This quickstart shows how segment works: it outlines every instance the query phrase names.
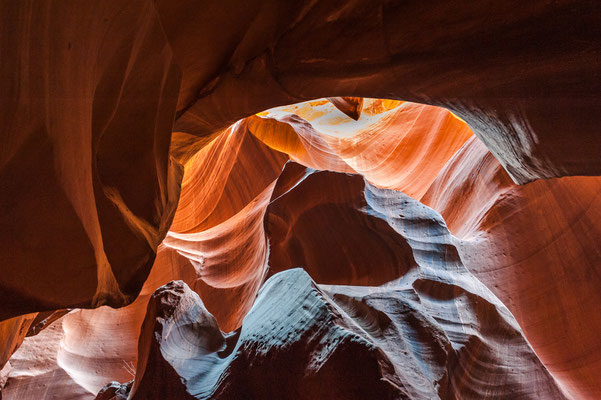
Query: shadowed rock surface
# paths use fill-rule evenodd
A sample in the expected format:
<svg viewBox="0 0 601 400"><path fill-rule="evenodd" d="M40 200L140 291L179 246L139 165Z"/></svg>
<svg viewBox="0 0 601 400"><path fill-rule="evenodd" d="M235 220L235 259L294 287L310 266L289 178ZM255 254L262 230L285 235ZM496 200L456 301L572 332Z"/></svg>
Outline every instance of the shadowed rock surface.
<svg viewBox="0 0 601 400"><path fill-rule="evenodd" d="M428 4L421 1L359 0L343 4L336 0L283 2L275 0L253 0L240 7L237 0L222 1L218 6L210 1L157 1L157 9L167 36L183 73L175 130L203 136L227 127L239 119L276 106L330 96L354 96L398 99L448 108L464 119L517 182L524 183L534 179L571 175L599 175L601 171L601 140L599 136L601 79L601 4L593 1L504 1L460 2L449 0Z"/></svg>
<svg viewBox="0 0 601 400"><path fill-rule="evenodd" d="M59 2L3 1L0 7L1 43L0 124L3 128L0 138L0 207L3 211L0 220L0 263L2 270L0 281L0 320L27 313L74 307L124 306L135 299L151 268L157 247L167 232L177 205L182 170L169 157L170 136L178 93L180 73L151 2L82 2L69 0Z"/></svg>
<svg viewBox="0 0 601 400"><path fill-rule="evenodd" d="M137 374L130 392L131 399L188 398L192 399L267 398L310 399L315 398L365 399L431 398L564 398L553 379L531 349L511 314L494 295L463 266L444 222L436 212L403 194L366 185L360 188L371 208L357 211L378 215L404 241L414 260L407 273L382 286L324 286L315 284L304 270L295 269L274 274L264 285L240 329L229 334L223 334L196 294L182 282L172 282L158 289L150 300L139 341ZM349 190L357 189L354 176L334 174L340 181L349 183ZM309 176L330 176L327 172L309 172ZM113 383L101 396L119 388Z"/></svg>
<svg viewBox="0 0 601 400"><path fill-rule="evenodd" d="M601 398L601 314L596 311L601 304L601 177L601 4L589 0L441 2L374 0L246 0L146 0L89 2L74 0L0 0L0 344L0 394L6 399L91 399L108 381L128 382L136 375L138 337L151 293L170 280L184 280L227 333L239 329L267 275L301 265L318 284L352 285L353 301L331 293L340 308L391 286L437 259L429 252L423 258L414 243L433 243L432 231L420 222L413 239L398 230L399 200L382 189L398 190L440 212L453 235L449 240L466 269L494 295L491 300L478 289L477 297L511 312L520 326L490 340L498 381L491 370L472 367L451 391L469 398L465 388L476 388L479 397L502 397L514 390L526 396L556 397L554 393L528 392L506 365L528 364L532 351L499 357L500 336L526 338L541 362L573 400ZM500 321L487 317L474 325L482 338ZM440 273L457 261L435 250L446 261L431 267ZM128 389L116 383L102 394L123 396ZM308 172L298 166L281 169L288 159L324 173ZM490 389L470 378L509 383ZM417 312L431 315L423 297ZM451 333L437 320L455 347ZM438 372L438 360L426 360ZM377 345L388 348L388 338ZM477 307L465 311L480 315Z"/></svg>

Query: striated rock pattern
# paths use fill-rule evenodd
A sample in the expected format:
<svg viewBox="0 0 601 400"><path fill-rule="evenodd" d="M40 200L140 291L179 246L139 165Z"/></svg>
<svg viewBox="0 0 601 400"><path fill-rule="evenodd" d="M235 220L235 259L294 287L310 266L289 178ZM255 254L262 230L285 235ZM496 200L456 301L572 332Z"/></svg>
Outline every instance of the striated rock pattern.
<svg viewBox="0 0 601 400"><path fill-rule="evenodd" d="M169 228L179 194L180 168L171 162L168 152L180 76L152 3L110 1L96 4L69 0L59 2L3 1L0 7L1 44L0 123L4 128L0 137L0 207L3 211L0 220L0 263L2 270L0 281L0 320L27 313L73 307L124 306L135 299L151 268L157 247Z"/></svg>
<svg viewBox="0 0 601 400"><path fill-rule="evenodd" d="M361 174L379 187L398 190L418 199L422 197L444 166L453 156L473 135L468 126L447 110L411 103L390 102L377 99L368 99L369 109L365 110L364 118L358 123L347 118L341 119L331 117L332 113L327 103L309 102L310 114L305 109L307 103L273 110L260 114L262 119L249 117L249 130L270 147L289 153L291 159L311 168Z"/></svg>
<svg viewBox="0 0 601 400"><path fill-rule="evenodd" d="M361 121L356 122L346 118L341 119L332 117L331 107L326 104L315 102L272 110L249 118L249 130L270 147L288 153L293 160L311 168L361 174L378 186L402 191L418 199L425 193L442 168L473 134L467 125L447 110L413 103L391 103L380 100L369 99L365 102L370 105ZM307 112L304 108L310 108L311 112Z"/></svg>
<svg viewBox="0 0 601 400"><path fill-rule="evenodd" d="M601 255L596 244L601 238L601 229L598 222L601 214L601 179L597 177L571 177L538 181L522 186L512 184L507 174L481 143L475 140L464 147L443 170L422 201L441 212L453 232L464 239L458 247L465 265L503 301L515 316L539 356L552 373L566 385L576 398L596 398L601 396L601 351L599 338L594 332L601 328L601 316L588 311L601 301L601 294L598 289L601 284Z"/></svg>
<svg viewBox="0 0 601 400"><path fill-rule="evenodd" d="M59 381L47 384L58 393L75 393L74 398L92 398L107 381L114 379L124 382L134 377L138 357L136 345L148 298L155 288L173 279L184 279L211 305L223 330L229 331L237 328L255 299L253 293L226 286L219 288L206 283L202 275L205 258L230 241L230 253L247 249L237 254L246 255L266 240L264 230L242 230L254 244L247 244L234 234L241 226L248 227L248 220L238 218L237 208L222 195L211 202L217 215L225 215L225 221L198 233L171 233L159 252L159 257L140 297L133 305L120 310L77 311L58 321L60 327L54 330L59 337L45 342L43 348L27 343L15 357L4 394L8 398L42 398L48 389L39 390L40 375L32 373L26 359L36 352L56 361L37 371L58 377ZM269 256L270 273L302 265L321 283L344 285L384 285L408 273L417 264L413 250L382 216L394 208L394 202L383 200L369 202L364 192L367 183L359 176L309 170L295 163L288 163L280 175L274 163L273 176L278 179L259 194L260 202L251 201L241 216L252 209L259 227L264 223L271 244ZM541 313L540 307L533 308L529 314L522 314L524 301L511 296L524 283L517 279L520 275L506 275L504 286L483 267L503 269L503 265L481 253L500 234L483 236L481 223L500 201L518 190L524 194L520 197L526 205L532 196L523 191L536 183L522 187L514 185L500 165L476 138L471 138L448 163L421 200L433 204L448 216L451 228L459 237L452 239L467 267L514 310L522 327L530 327L528 315L539 315L551 324L565 312L561 302L554 312ZM594 339L587 348L587 336L577 333L557 334L557 327L546 325L545 331L529 328L529 340L550 369L570 393L589 394L592 399L596 389ZM247 152L255 156L271 153L257 143L241 123L240 128L229 130L229 143L248 143L241 146L223 146L205 167L210 169L228 159L227 152L235 150L240 158ZM235 267L224 270L222 277L237 276L242 280L251 271L265 271L267 252L240 274ZM204 232L226 232L228 225L232 231L231 239L217 241L218 245L201 244ZM195 224L207 220L204 201L197 209L202 217L195 221L192 200L188 219ZM570 178L577 187L585 182L593 186L597 178ZM186 168L191 171L203 171L195 163L205 159L200 153ZM583 312L572 314L574 318L585 318L594 325L595 317ZM265 272L255 274L253 290L257 291ZM552 335L561 344L545 348L545 340ZM576 360L583 360L578 369L561 370ZM382 190L368 183L369 190L403 196L397 192ZM239 180L226 171L218 182ZM594 280L580 281L580 287L594 289ZM563 204L564 210L569 204L575 212L582 204L569 201ZM534 284L545 278L545 269L541 268ZM502 241L513 250L511 236ZM470 165L479 165L479 174L474 174ZM549 303L544 291L538 298ZM255 193L250 185L247 200ZM125 387L115 386L112 390L126 391ZM597 210L593 202L586 212ZM576 241L583 234L574 230ZM577 354L585 347L590 352ZM415 236L431 236L423 232ZM528 219L520 225L529 226ZM235 266L228 260L224 265Z"/></svg>
<svg viewBox="0 0 601 400"><path fill-rule="evenodd" d="M183 73L175 130L203 136L227 127L239 119L276 106L331 96L354 96L398 99L443 107L452 110L470 125L516 182L523 183L536 179L573 175L601 175L601 140L599 130L601 79L601 4L593 1L531 1L526 5L519 0L473 2L441 1L431 5L420 1L357 0L343 5L337 0L284 2L272 0L252 0L242 7L234 0L214 4L210 1L157 1L157 9L167 36Z"/></svg>
<svg viewBox="0 0 601 400"><path fill-rule="evenodd" d="M0 389L4 386L7 377L11 367L8 361L12 355L22 343L26 336L30 326L35 318L35 314L29 314L17 317L16 317L0 322L0 337L2 346L0 349L0 372Z"/></svg>
<svg viewBox="0 0 601 400"><path fill-rule="evenodd" d="M360 0L348 1L204 0L0 1L0 337L0 397L4 399L250 398L601 398L601 314L595 312L601 303L601 195L601 97L601 4L582 0L481 2Z"/></svg>
<svg viewBox="0 0 601 400"><path fill-rule="evenodd" d="M190 269L194 272L192 280L185 281L203 296L203 300L210 312L218 318L223 329L229 331L239 327L244 316L250 308L265 274L267 259L268 247L264 232L263 217L277 179L289 156L267 146L249 132L246 121L241 121L230 128L188 161L182 187L181 199L170 231L163 243L164 251L174 253L165 263L157 263L157 268L164 268L172 271Z"/></svg>
<svg viewBox="0 0 601 400"><path fill-rule="evenodd" d="M414 261L404 276L379 287L361 286L317 286L300 268L276 274L266 282L240 330L225 335L220 331L216 320L206 310L197 295L181 282L173 282L157 290L150 301L139 342L139 356L136 379L125 387L111 384L97 397L111 399L111 393L130 390L131 399L186 398L299 398L425 398L563 398L562 393L523 337L515 320L501 302L463 266L443 220L433 211L401 193L378 189L368 185L363 187L372 214L386 211L380 216L406 244ZM343 181L353 177L337 175Z"/></svg>
<svg viewBox="0 0 601 400"><path fill-rule="evenodd" d="M58 322L60 337L41 351L45 357L56 360L52 368L55 375L70 376L68 385L83 398L92 398L109 380L127 380L133 378L137 357L137 341L148 300L156 288L174 279L182 279L201 294L209 310L219 318L222 329L229 331L239 327L244 316L251 306L264 277L267 260L267 242L264 235L263 218L275 181L287 159L283 154L272 150L260 142L245 129L245 124L239 124L187 162L183 183L181 200L172 228L179 226L196 233L178 233L171 231L159 249L155 264L136 301L127 307L116 310L105 307L94 310L75 310ZM10 385L4 390L9 398L43 398L47 388L37 388L39 377L22 364L12 369ZM208 177L214 182L205 192L198 190L199 179ZM30 353L26 342L24 350ZM241 181L246 182L244 186L237 184ZM240 226L247 228L241 232ZM214 169L217 164L222 168Z"/></svg>

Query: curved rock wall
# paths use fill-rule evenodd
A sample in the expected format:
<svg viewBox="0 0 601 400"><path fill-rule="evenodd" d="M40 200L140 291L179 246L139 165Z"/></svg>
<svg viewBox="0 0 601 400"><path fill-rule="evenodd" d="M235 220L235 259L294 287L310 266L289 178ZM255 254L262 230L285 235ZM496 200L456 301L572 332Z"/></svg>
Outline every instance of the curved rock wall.
<svg viewBox="0 0 601 400"><path fill-rule="evenodd" d="M110 384L98 398L109 398L115 390L130 391L129 398L266 398L272 396L283 398L484 398L563 398L563 394L523 337L515 319L496 297L465 268L441 217L432 210L401 193L379 189L361 182L354 183L356 176L310 172L301 178L304 185L337 188L310 177L320 175L339 184L350 183L348 190L363 198L369 209L348 203L350 208L380 218L412 256L408 269L381 286L324 286L323 291L300 269L277 273L266 282L240 329L228 335L221 333L216 319L207 312L197 295L182 282L172 282L156 291L150 301L138 346L139 356L136 379L126 387ZM346 264L321 252L321 257L329 260L335 272ZM342 283L354 283L343 272L338 274ZM320 267L312 259L305 264L309 270ZM304 187L298 184L291 191L302 191ZM356 362L364 366L358 375Z"/></svg>
<svg viewBox="0 0 601 400"><path fill-rule="evenodd" d="M499 387L478 386L479 371L468 369L463 381L451 374L437 380L446 361L423 359L433 369L422 373L440 397L501 397L514 390L522 397L561 398L555 382L573 399L601 397L601 349L597 335L601 320L594 311L599 303L600 174L601 6L591 1L480 2L476 3L363 0L343 3L333 0L286 2L267 0L209 2L188 0L85 3L84 1L0 1L0 118L3 128L0 138L0 266L0 384L4 398L93 398L108 380L127 381L154 364L139 367L138 336L154 290L172 280L184 280L219 324L214 334L239 330L256 297L267 276L295 267L304 267L318 285L354 285L362 289L315 287L333 297L324 306L341 308L353 322L368 297L380 290L390 302L410 300L381 288L422 268L413 240L431 244L444 237L445 256L435 270L443 271L450 253L460 261L477 295L513 322L498 335L513 338L503 359L499 341L481 355L501 374ZM432 389L395 370L378 354L370 380L389 375L394 388L382 388L381 396L433 396ZM454 291L428 308L424 299L414 314L425 318L447 300L460 309L461 323L475 319L478 333L488 336L500 324L498 317L481 319L479 306L457 306L465 299ZM408 195L438 211L444 219L407 217L395 222L390 213L404 214L396 199ZM385 336L367 340L386 354L405 342ZM135 387L114 384L103 393L104 397L146 390L139 377ZM419 329L446 333L455 352L454 337L441 321L430 321ZM531 388L505 368L513 364L536 384ZM409 239L396 228L412 220L418 236ZM448 227L453 236L426 228L433 219ZM353 356L366 356L365 348L352 348ZM316 394L345 388L314 388ZM293 354L275 345L277 354ZM427 262L439 256L430 250Z"/></svg>
<svg viewBox="0 0 601 400"><path fill-rule="evenodd" d="M168 230L179 196L180 169L168 157L170 134L178 92L180 74L154 8L150 3L110 1L97 4L68 1L60 2L4 1L0 10L2 30L0 123L3 127L0 143L0 206L3 212L0 222L0 263L3 267L0 283L0 320L27 313L73 307L124 306L135 299L151 268L157 247Z"/></svg>

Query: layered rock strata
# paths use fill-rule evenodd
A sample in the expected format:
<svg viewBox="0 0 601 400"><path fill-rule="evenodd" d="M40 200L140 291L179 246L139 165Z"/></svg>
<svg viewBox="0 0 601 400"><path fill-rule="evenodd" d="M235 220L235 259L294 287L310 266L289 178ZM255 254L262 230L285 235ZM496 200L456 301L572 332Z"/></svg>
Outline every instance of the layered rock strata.
<svg viewBox="0 0 601 400"><path fill-rule="evenodd" d="M173 282L157 290L150 300L138 345L139 358L135 381L124 386L110 384L97 398L118 398L117 392L129 392L130 398L258 398L428 398L563 398L563 394L525 339L512 315L493 294L464 267L443 220L437 213L404 195L366 185L363 189L369 210L359 209L355 211L379 215L405 243L412 259L407 273L381 286L316 285L300 268L276 274L266 282L239 330L226 335L220 331L216 320L205 309L199 297L182 282ZM333 179L348 180L348 175Z"/></svg>

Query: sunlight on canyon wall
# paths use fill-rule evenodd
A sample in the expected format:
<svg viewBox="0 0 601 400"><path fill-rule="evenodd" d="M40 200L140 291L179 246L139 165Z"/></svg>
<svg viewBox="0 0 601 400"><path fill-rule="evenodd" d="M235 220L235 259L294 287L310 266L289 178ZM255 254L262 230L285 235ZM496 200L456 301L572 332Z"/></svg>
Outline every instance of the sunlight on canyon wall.
<svg viewBox="0 0 601 400"><path fill-rule="evenodd" d="M420 2L302 0L291 2L269 0L175 1L32 2L0 1L0 122L0 243L0 397L4 399L261 399L274 398L401 399L596 399L601 397L601 315L596 311L601 303L601 138L600 134L601 6L586 1Z"/></svg>

